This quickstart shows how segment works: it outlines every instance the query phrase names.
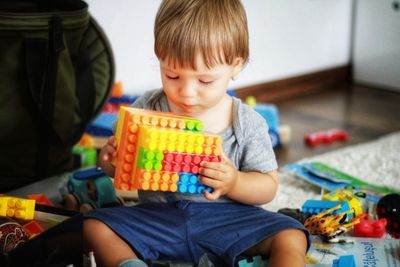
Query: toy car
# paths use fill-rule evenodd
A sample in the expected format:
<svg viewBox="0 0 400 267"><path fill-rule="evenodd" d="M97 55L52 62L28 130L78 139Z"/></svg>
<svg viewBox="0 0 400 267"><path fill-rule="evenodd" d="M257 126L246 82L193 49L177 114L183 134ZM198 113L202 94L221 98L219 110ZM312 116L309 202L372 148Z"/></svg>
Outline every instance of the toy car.
<svg viewBox="0 0 400 267"><path fill-rule="evenodd" d="M107 176L104 173L100 168L95 167L93 168L76 171L69 179L67 185L69 193L64 196L64 207L69 210L74 210L84 212L91 210L90 209L111 206L119 206L123 204L123 200L117 196L111 179Z"/></svg>
<svg viewBox="0 0 400 267"><path fill-rule="evenodd" d="M332 130L323 131L307 134L304 138L305 143L309 145L310 146L315 146L323 143L328 144L332 143L336 141L346 141L348 138L348 132L338 129L330 129Z"/></svg>

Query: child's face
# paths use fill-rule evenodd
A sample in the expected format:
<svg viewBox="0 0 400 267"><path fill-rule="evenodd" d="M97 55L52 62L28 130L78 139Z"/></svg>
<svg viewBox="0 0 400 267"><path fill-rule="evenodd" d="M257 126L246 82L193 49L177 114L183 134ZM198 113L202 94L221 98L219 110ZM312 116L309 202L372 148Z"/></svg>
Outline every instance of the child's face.
<svg viewBox="0 0 400 267"><path fill-rule="evenodd" d="M203 114L222 103L226 95L226 91L228 86L229 80L240 72L241 68L241 60L237 59L233 65L219 64L209 68L205 65L202 57L198 55L196 62L197 70L186 68L174 67L168 64L168 61L160 61L161 76L164 90L167 96L171 111L175 113L194 116Z"/></svg>

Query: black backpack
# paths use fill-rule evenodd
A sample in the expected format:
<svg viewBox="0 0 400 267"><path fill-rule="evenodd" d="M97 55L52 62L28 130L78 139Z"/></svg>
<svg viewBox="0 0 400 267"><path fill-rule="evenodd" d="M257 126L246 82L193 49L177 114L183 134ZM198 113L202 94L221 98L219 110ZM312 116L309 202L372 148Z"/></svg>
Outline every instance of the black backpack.
<svg viewBox="0 0 400 267"><path fill-rule="evenodd" d="M114 79L115 66L110 45L105 35L99 26L89 14L87 4L80 0L7 0L0 0L0 175L0 192L23 186L43 178L59 174L73 168L72 146L78 141L87 125L101 110L109 96Z"/></svg>

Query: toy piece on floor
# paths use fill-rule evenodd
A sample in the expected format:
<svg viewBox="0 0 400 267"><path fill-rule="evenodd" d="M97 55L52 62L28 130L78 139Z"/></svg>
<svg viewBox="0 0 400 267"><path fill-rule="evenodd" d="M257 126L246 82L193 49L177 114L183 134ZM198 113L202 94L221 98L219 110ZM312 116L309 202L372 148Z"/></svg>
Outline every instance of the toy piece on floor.
<svg viewBox="0 0 400 267"><path fill-rule="evenodd" d="M338 189L338 190L330 192L331 193L324 194L322 198L323 200L338 201L346 201L349 205L351 210L352 209L353 211L355 216L361 215L363 213L363 209L361 201L355 196L353 194L352 190L346 189Z"/></svg>
<svg viewBox="0 0 400 267"><path fill-rule="evenodd" d="M29 236L30 239L43 232L45 230L34 220L31 221L23 225L23 227Z"/></svg>
<svg viewBox="0 0 400 267"><path fill-rule="evenodd" d="M349 222L353 216L354 211L350 208L349 203L345 201L341 201L319 200L306 200L301 209L302 213L313 215L318 214L320 213L338 206L340 206L340 208L334 210L329 213L333 215L338 214L347 214L346 218L342 219Z"/></svg>
<svg viewBox="0 0 400 267"><path fill-rule="evenodd" d="M325 211L312 216L307 219L304 225L309 230L311 234L315 235L319 235L325 239L329 242L344 242L338 236L348 231L352 227L356 224L359 223L359 219L356 219L350 222L346 222L346 219L350 211L334 214L332 213L337 210L341 209L341 204L334 207Z"/></svg>
<svg viewBox="0 0 400 267"><path fill-rule="evenodd" d="M347 141L348 137L348 132L340 129L330 129L332 130L321 131L307 134L304 138L305 143L310 146L312 147L316 146L320 144L330 144L336 141Z"/></svg>
<svg viewBox="0 0 400 267"><path fill-rule="evenodd" d="M239 261L238 263L238 267L267 267L268 265L268 264L267 260L262 258L263 257L259 255L248 259L244 259Z"/></svg>
<svg viewBox="0 0 400 267"><path fill-rule="evenodd" d="M97 116L85 130L86 133L96 137L108 137L112 135L113 135L113 124L117 119L117 113L113 113L103 112Z"/></svg>
<svg viewBox="0 0 400 267"><path fill-rule="evenodd" d="M268 132L271 139L272 144L273 148L280 147L278 146L287 144L290 140L290 127L287 125L280 125L278 109L276 105L272 104L258 104L255 97L250 96L246 98L246 104L254 108L254 110L260 114L265 120L268 126Z"/></svg>
<svg viewBox="0 0 400 267"><path fill-rule="evenodd" d="M389 233L395 238L400 238L400 194L388 194L380 199L376 207L376 212L379 218L383 218L387 220L387 225Z"/></svg>
<svg viewBox="0 0 400 267"><path fill-rule="evenodd" d="M339 257L341 258L333 260L332 267L356 267L355 263L355 259L353 255L344 255Z"/></svg>
<svg viewBox="0 0 400 267"><path fill-rule="evenodd" d="M111 97L105 105L102 111L88 126L85 130L85 132L95 137L108 137L113 135L113 124L116 120L118 111L121 106L130 106L139 96L135 96L127 95L123 93L123 85L121 81L116 81L113 86L112 91Z"/></svg>
<svg viewBox="0 0 400 267"><path fill-rule="evenodd" d="M379 238L383 237L386 231L386 228L387 220L384 218L377 220L372 220L369 214L362 214L358 216L357 217L360 221L361 222L354 226L353 232L354 236L359 237L364 237Z"/></svg>
<svg viewBox="0 0 400 267"><path fill-rule="evenodd" d="M64 207L70 210L72 210L84 212L96 208L110 206L121 206L124 201L116 196L115 190L111 179L107 176L98 168L92 168L75 172L70 178L67 184L69 194L64 195Z"/></svg>
<svg viewBox="0 0 400 267"><path fill-rule="evenodd" d="M128 190L135 190L139 189L146 190L179 192L184 193L201 193L205 190L212 191L212 189L201 184L198 180L198 172L201 161L220 161L222 140L220 136L202 133L203 126L202 122L196 119L173 114L125 107L121 107L115 136L117 143L116 169L114 180L115 189Z"/></svg>
<svg viewBox="0 0 400 267"><path fill-rule="evenodd" d="M289 171L301 178L311 183L330 191L334 191L348 187L353 187L356 191L359 190L367 191L366 194L367 201L372 201L376 202L380 199L373 194L377 194L381 195L391 193L399 193L396 189L385 186L381 186L369 183L368 183L327 165L319 162L305 162L303 163L298 163L286 165L284 169ZM367 193L370 192L371 194Z"/></svg>
<svg viewBox="0 0 400 267"><path fill-rule="evenodd" d="M35 200L18 198L14 197L6 196L0 196L0 216L13 218L25 220L31 220L34 218L35 204Z"/></svg>
<svg viewBox="0 0 400 267"><path fill-rule="evenodd" d="M121 81L116 81L113 86L111 98L109 99L108 104L114 105L114 108L112 112L117 113L118 113L119 107L124 106L130 106L139 97L125 94L124 95L123 84Z"/></svg>
<svg viewBox="0 0 400 267"><path fill-rule="evenodd" d="M86 133L84 133L81 138L79 142L73 148L73 154L79 157L79 160L80 164L77 164L81 167L87 167L96 165L97 161L97 151L95 147L94 146L94 141L92 137Z"/></svg>

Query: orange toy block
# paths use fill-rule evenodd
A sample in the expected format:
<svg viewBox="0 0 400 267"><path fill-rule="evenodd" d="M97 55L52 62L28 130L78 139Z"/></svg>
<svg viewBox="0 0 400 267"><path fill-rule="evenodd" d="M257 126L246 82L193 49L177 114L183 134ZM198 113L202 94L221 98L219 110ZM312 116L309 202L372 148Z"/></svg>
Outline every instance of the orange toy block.
<svg viewBox="0 0 400 267"><path fill-rule="evenodd" d="M164 113L126 107L121 107L115 136L117 144L116 170L114 180L115 188L123 190L133 190L140 189L145 190L200 193L199 190L211 190L198 183L194 177L188 180L186 173L198 174L200 161L220 161L222 140L220 136L202 133L203 126L202 122L196 119L169 113ZM184 162L178 162L181 158ZM163 181L163 177L168 181ZM189 180L193 182L188 184Z"/></svg>
<svg viewBox="0 0 400 267"><path fill-rule="evenodd" d="M23 227L28 234L29 234L29 238L32 238L37 235L43 232L45 230L34 220L31 221L23 225Z"/></svg>

